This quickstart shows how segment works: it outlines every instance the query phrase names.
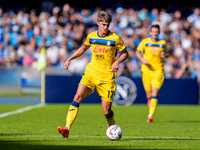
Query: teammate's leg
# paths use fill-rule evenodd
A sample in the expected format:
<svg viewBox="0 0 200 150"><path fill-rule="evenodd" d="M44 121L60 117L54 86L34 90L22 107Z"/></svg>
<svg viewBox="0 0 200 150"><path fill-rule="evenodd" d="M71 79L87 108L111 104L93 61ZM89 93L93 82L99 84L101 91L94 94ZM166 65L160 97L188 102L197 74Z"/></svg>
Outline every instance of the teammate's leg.
<svg viewBox="0 0 200 150"><path fill-rule="evenodd" d="M152 96L151 95L152 91L144 91L146 92L146 96L148 101L147 102L148 107L150 108L151 98Z"/></svg>
<svg viewBox="0 0 200 150"><path fill-rule="evenodd" d="M150 115L154 115L155 112L157 107L158 99L158 95L159 89L154 87L152 89L152 94L151 101L150 105L149 112Z"/></svg>
<svg viewBox="0 0 200 150"><path fill-rule="evenodd" d="M66 120L66 126L67 127L63 128L59 126L58 128L58 132L60 132L63 136L68 138L69 134L69 131L72 125L78 114L79 106L79 105L85 97L89 95L91 93L91 89L86 86L82 84L79 84L77 91L74 97L73 101L70 106L68 112Z"/></svg>
<svg viewBox="0 0 200 150"><path fill-rule="evenodd" d="M108 126L110 126L114 124L115 124L114 115L113 111L111 110L112 102L108 102L106 101L102 98L101 97L102 102L102 106L103 112L105 116L108 123Z"/></svg>
<svg viewBox="0 0 200 150"><path fill-rule="evenodd" d="M150 105L149 109L149 113L148 117L147 122L152 122L153 120L153 116L156 111L158 100L158 95L159 89L158 88L154 88L153 86L152 91L152 96Z"/></svg>
<svg viewBox="0 0 200 150"><path fill-rule="evenodd" d="M148 72L143 72L142 74L142 78L143 86L145 90L147 99L147 103L148 107L150 107L151 97L152 90L151 92L152 88L151 83L152 79L151 74Z"/></svg>
<svg viewBox="0 0 200 150"><path fill-rule="evenodd" d="M151 92L152 90L151 95L151 101L150 105L148 118L147 122L152 122L153 120L153 115L155 114L157 106L158 100L158 94L161 87L163 85L164 79L165 78L163 73L159 72L157 72L155 73L152 74L152 79L151 83L152 85Z"/></svg>

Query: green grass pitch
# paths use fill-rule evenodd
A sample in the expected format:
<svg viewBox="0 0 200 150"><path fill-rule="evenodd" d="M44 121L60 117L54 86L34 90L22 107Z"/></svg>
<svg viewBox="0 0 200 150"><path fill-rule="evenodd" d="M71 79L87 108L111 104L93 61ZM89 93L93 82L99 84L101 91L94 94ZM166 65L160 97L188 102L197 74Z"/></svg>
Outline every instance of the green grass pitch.
<svg viewBox="0 0 200 150"><path fill-rule="evenodd" d="M58 150L62 149L67 150L79 149L81 150L85 149L90 150L95 149L99 150L108 149L112 150L117 149L194 149L200 149L200 106L178 105L159 105L155 114L153 123L146 123L148 111L147 105L133 105L128 107L124 106L113 106L113 110L115 115L116 124L120 126L123 131L123 135L121 141L111 141L106 138L107 123L102 111L102 108L100 104L81 104L80 106L79 113L71 129L69 139L64 138L57 132L57 128L59 125L64 126L67 112L69 104L50 104L43 107L17 114L11 115L6 117L0 118L0 150L6 150L10 149L15 150L30 150L34 149L41 150L49 150L54 149ZM27 105L2 105L0 107L0 114L26 107Z"/></svg>

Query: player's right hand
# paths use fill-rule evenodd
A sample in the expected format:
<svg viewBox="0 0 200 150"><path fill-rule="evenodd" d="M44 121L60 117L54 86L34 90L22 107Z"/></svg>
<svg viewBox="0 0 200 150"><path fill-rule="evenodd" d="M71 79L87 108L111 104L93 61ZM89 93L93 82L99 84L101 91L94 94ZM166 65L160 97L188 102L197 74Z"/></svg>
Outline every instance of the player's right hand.
<svg viewBox="0 0 200 150"><path fill-rule="evenodd" d="M63 65L64 68L67 69L68 69L68 67L70 63L67 59Z"/></svg>

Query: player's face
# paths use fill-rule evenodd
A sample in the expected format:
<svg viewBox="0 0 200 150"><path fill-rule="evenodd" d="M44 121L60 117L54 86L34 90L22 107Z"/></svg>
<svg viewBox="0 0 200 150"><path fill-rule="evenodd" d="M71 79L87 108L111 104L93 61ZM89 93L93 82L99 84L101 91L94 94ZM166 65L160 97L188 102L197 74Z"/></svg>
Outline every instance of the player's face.
<svg viewBox="0 0 200 150"><path fill-rule="evenodd" d="M107 34L110 23L103 21L99 22L97 22L97 24L99 28L99 34L100 36L105 35Z"/></svg>
<svg viewBox="0 0 200 150"><path fill-rule="evenodd" d="M159 29L157 28L153 28L155 27L151 28L150 33L151 36L153 40L157 40L158 38L159 33Z"/></svg>

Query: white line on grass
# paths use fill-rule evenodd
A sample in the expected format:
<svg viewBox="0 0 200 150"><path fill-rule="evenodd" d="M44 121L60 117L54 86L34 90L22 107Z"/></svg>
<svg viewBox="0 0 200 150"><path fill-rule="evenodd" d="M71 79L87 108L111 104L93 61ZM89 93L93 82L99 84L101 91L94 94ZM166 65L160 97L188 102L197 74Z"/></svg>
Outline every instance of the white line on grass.
<svg viewBox="0 0 200 150"><path fill-rule="evenodd" d="M153 140L151 139L156 140L171 140L169 139L174 140L188 140L186 139L191 140L200 140L200 138L192 137L168 137L152 136L123 136L122 138L128 139L132 139L135 140L133 139L139 140L137 139L141 140L139 139L143 140L141 139ZM7 136L12 137L55 137L53 138L57 137L61 138L63 136L59 135L16 135L12 134L14 135L10 134L12 135L0 135L0 137L9 137ZM70 137L77 138L85 137L88 138L106 138L106 136L92 136L82 135L84 136L80 135L70 135Z"/></svg>
<svg viewBox="0 0 200 150"><path fill-rule="evenodd" d="M26 106L28 107L21 108L17 110L12 111L0 114L0 118L6 117L12 115L21 113L34 109L39 108L44 106L44 104L35 104L37 105Z"/></svg>

